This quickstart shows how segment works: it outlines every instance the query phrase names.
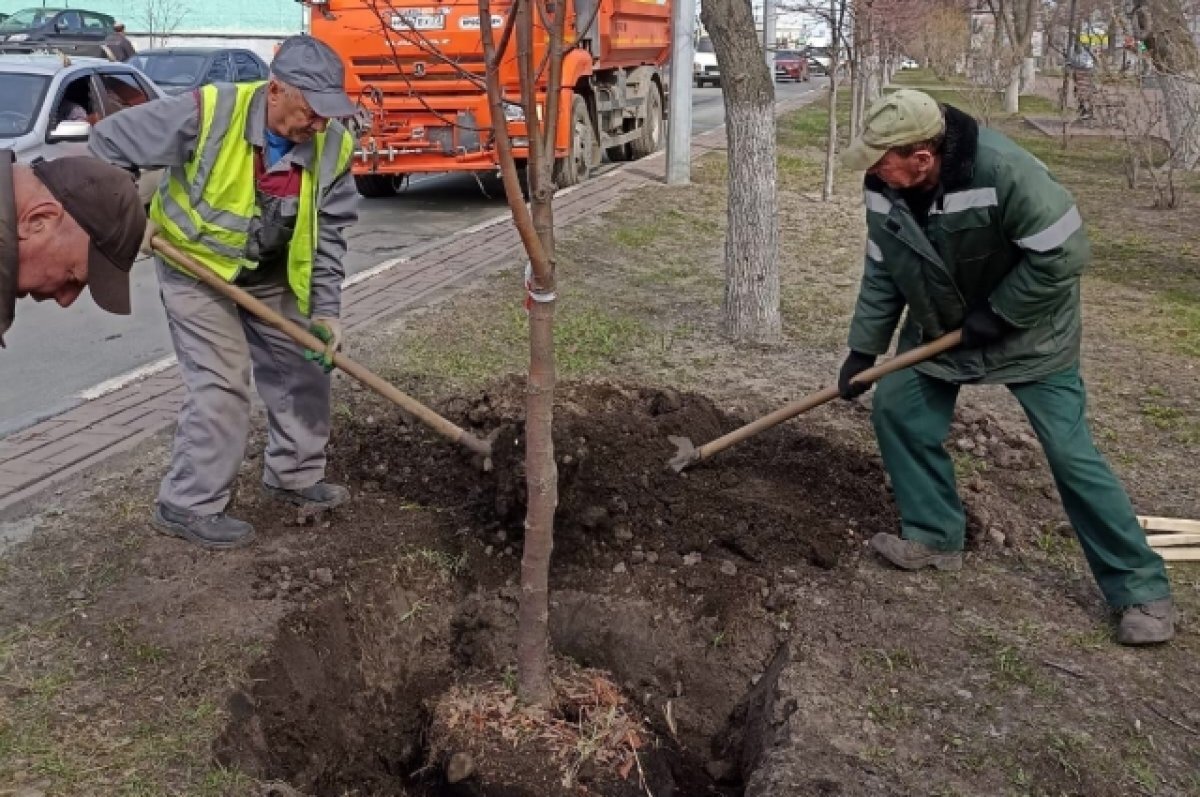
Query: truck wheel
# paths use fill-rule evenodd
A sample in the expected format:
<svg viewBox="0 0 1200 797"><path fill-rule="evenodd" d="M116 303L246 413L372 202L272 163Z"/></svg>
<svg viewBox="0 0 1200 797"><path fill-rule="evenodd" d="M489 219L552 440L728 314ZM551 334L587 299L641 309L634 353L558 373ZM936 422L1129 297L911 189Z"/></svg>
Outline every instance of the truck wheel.
<svg viewBox="0 0 1200 797"><path fill-rule="evenodd" d="M661 147L662 141L663 119L663 103L660 90L656 85L652 85L650 91L647 104L647 115L643 123L641 136L630 143L630 152L634 160L646 157L655 152Z"/></svg>
<svg viewBox="0 0 1200 797"><path fill-rule="evenodd" d="M382 174L370 174L366 175L356 175L354 179L359 194L364 197L371 198L383 198L395 196L398 192L402 181L402 175Z"/></svg>
<svg viewBox="0 0 1200 797"><path fill-rule="evenodd" d="M582 96L574 95L572 103L572 113L571 136L566 157L558 159L555 164L554 181L558 188L564 188L581 183L587 179L594 164L595 138L586 102Z"/></svg>

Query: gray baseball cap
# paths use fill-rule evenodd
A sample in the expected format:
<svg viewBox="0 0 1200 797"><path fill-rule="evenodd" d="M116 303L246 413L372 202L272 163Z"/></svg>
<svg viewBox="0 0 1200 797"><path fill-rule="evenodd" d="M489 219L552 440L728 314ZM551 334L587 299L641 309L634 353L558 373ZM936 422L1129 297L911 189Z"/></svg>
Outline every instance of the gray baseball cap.
<svg viewBox="0 0 1200 797"><path fill-rule="evenodd" d="M323 42L308 35L295 35L284 40L277 51L271 66L271 72L279 80L298 89L315 113L326 118L344 118L354 116L358 109L344 91L344 68L341 59L333 49Z"/></svg>

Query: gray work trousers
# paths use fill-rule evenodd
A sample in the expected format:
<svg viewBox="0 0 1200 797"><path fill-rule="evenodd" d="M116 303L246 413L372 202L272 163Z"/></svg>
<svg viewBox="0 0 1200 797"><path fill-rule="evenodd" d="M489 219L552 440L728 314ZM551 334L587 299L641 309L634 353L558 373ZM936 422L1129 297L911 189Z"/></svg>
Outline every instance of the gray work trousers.
<svg viewBox="0 0 1200 797"><path fill-rule="evenodd" d="M160 290L186 391L173 442L170 469L161 483L158 500L177 509L207 515L224 511L246 450L250 426L250 371L268 413L269 430L264 459L263 481L270 486L301 490L323 480L326 463L325 449L330 429L330 376L316 363L304 359L302 347L199 282L156 259ZM309 321L299 311L295 298L282 276L245 289L279 313L306 327Z"/></svg>

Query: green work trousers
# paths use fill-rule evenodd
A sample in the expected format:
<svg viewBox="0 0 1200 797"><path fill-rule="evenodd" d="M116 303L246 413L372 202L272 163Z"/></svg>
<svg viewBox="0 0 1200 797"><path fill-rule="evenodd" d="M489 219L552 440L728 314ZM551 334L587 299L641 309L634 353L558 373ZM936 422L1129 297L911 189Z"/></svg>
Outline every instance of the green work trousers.
<svg viewBox="0 0 1200 797"><path fill-rule="evenodd" d="M1093 443L1085 418L1086 393L1077 365L1032 382L1007 385L1024 410L1044 450L1066 512L1076 532L1087 561L1109 605L1119 608L1169 597L1170 589L1162 559L1149 546L1125 491ZM901 536L940 550L962 550L967 518L956 490L953 461L944 447L960 386L907 369L884 377L877 385L872 418L883 460L891 479L902 522Z"/></svg>

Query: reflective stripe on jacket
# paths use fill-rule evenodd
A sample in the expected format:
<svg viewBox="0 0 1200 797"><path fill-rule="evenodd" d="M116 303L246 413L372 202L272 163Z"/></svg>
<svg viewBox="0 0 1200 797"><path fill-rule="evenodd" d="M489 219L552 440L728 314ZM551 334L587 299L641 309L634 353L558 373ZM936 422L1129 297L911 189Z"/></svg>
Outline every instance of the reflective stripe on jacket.
<svg viewBox="0 0 1200 797"><path fill-rule="evenodd" d="M903 313L908 311L897 349L901 352L960 328L967 313L985 302L1017 329L999 342L983 349L956 349L916 367L925 374L950 381L1009 383L1028 381L1065 369L1079 359L1081 324L1079 277L1091 257L1087 236L1073 198L1036 158L996 131L980 127L967 115L946 105L947 130L939 185L924 225L913 215L902 195L872 176L867 176L865 196L868 234L863 279L849 337L849 348L869 354L885 353Z"/></svg>
<svg viewBox="0 0 1200 797"><path fill-rule="evenodd" d="M200 127L195 153L185 165L170 169L151 205L150 217L171 242L230 282L244 269L255 269L259 264L245 257L251 221L258 213L253 147L243 135L252 99L263 83L207 85L199 91ZM309 315L314 252L318 241L318 199L348 167L354 142L341 125L331 121L326 131L315 135L313 167L304 169L296 225L288 250L287 267L288 283L297 299L301 312Z"/></svg>

